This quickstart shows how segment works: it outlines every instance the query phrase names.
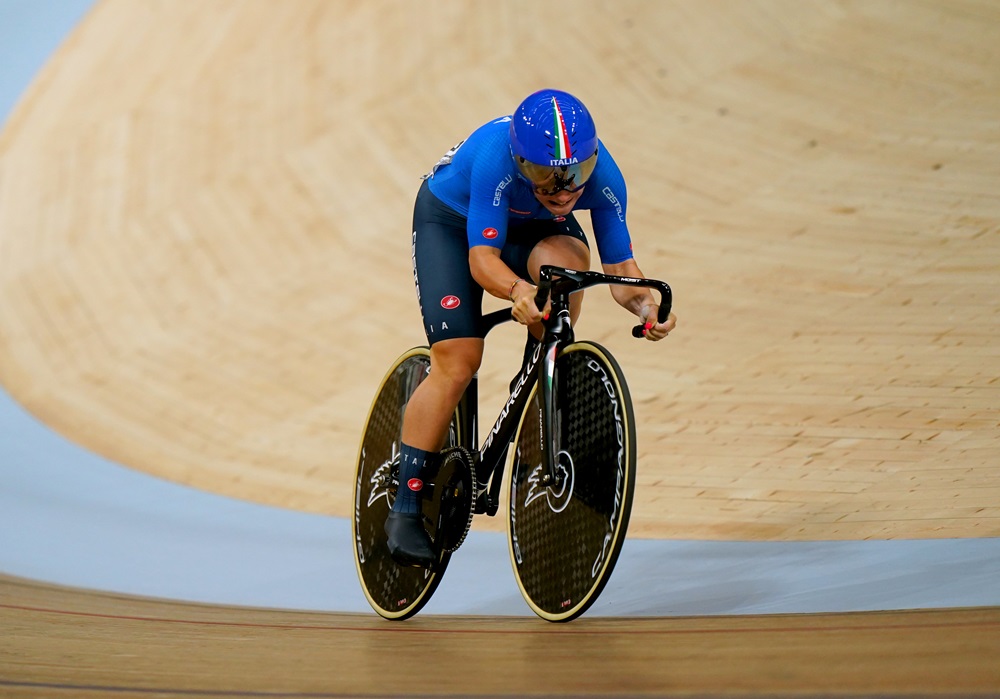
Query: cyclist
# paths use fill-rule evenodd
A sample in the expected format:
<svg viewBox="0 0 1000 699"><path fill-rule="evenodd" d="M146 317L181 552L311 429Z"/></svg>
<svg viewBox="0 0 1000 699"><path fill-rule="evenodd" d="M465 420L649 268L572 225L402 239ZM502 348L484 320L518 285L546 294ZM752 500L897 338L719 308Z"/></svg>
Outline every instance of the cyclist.
<svg viewBox="0 0 1000 699"><path fill-rule="evenodd" d="M528 359L542 332L542 314L533 303L540 266L549 264L587 271L591 265L589 242L573 211L589 209L597 248L605 273L623 276L644 277L634 258L626 220L627 195L623 175L597 134L591 115L579 99L563 91L548 89L530 94L511 115L488 122L446 153L424 178L414 206L412 248L415 287L430 348L431 371L412 396L402 421L399 490L385 526L391 555L398 564L429 567L436 558L421 518L422 470L442 449L453 412L482 360L485 342L480 327L482 291L511 302L513 317L529 329L524 358ZM641 319L647 340L662 340L676 325L673 313L663 324L656 322L658 307L647 289L611 285L614 300ZM580 316L582 291L571 298L571 322ZM477 474L481 490L490 474Z"/></svg>

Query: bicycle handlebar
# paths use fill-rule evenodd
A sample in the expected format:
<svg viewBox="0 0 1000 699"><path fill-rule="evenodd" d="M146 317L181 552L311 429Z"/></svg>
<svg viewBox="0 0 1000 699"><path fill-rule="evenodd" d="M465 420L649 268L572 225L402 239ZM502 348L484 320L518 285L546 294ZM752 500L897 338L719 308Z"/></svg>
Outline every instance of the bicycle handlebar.
<svg viewBox="0 0 1000 699"><path fill-rule="evenodd" d="M543 265L540 271L540 278L535 299L535 303L539 310L543 309L550 292L558 294L568 294L599 284L609 284L644 287L660 291L660 298L657 322L662 323L668 319L672 305L672 290L668 284L660 280L609 275L593 271L580 271L548 265ZM632 329L632 335L637 338L643 338L644 325L640 323ZM553 281L553 275L560 278Z"/></svg>
<svg viewBox="0 0 1000 699"><path fill-rule="evenodd" d="M617 284L652 288L660 292L660 301L657 321L661 323L667 321L672 305L672 291L668 284L660 280L609 275L593 271L580 271L548 265L541 267L540 280L535 299L536 304L539 310L543 309L550 292L567 295L575 291L599 284ZM497 325L513 320L511 310L506 308L486 314L482 319L482 330L484 334ZM638 324L632 330L633 337L643 338L643 324ZM561 278L553 281L553 275Z"/></svg>

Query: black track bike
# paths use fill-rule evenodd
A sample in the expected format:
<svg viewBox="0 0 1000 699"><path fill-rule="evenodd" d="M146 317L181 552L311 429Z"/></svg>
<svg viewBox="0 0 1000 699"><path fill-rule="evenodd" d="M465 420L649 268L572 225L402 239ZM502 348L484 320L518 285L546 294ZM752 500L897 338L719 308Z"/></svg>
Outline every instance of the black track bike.
<svg viewBox="0 0 1000 699"><path fill-rule="evenodd" d="M431 370L428 347L411 348L394 362L378 388L365 425L356 468L353 528L356 567L365 595L376 612L387 619L403 620L415 614L428 602L446 570L451 556L465 539L475 514L497 515L505 473L509 473L509 494L506 512L509 550L515 577L525 601L536 614L552 623L577 618L595 602L611 575L626 536L635 485L636 454L634 414L624 374L608 350L591 341L576 341L569 321L569 297L573 292L602 283L653 288L660 293L659 321L667 320L672 301L671 289L665 282L547 266L541 270L536 303L540 309L552 298L543 339L516 378L497 419L478 448L478 379L473 378L451 420L446 446L424 477L423 511L425 526L439 554L436 563L429 569L399 566L390 557L383 527L398 488L399 450L403 413L411 395ZM512 318L506 308L483 317L485 332ZM642 338L642 326L635 326L632 334Z"/></svg>

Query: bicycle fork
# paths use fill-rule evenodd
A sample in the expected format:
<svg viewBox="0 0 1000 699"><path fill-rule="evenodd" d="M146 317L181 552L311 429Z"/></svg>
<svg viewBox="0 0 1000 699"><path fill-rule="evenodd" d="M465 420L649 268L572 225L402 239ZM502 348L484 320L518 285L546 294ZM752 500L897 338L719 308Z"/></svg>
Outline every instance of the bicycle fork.
<svg viewBox="0 0 1000 699"><path fill-rule="evenodd" d="M556 405L556 397L558 390L555 362L560 347L573 342L574 336L571 324L568 304L560 304L550 309L550 316L554 313L554 320L548 325L543 341L544 347L542 356L538 369L538 381L541 400L540 415L539 449L542 457L542 471L540 484L547 488L559 489L566 477L566 471L559 468L558 457L559 426Z"/></svg>

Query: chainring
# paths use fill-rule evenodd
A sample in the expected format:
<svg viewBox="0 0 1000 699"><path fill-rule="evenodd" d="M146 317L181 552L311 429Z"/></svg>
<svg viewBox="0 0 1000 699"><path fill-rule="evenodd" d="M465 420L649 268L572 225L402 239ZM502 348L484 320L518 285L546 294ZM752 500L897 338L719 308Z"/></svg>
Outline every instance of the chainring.
<svg viewBox="0 0 1000 699"><path fill-rule="evenodd" d="M451 447L441 451L441 462L434 480L435 484L434 492L439 506L436 518L436 532L435 541L442 551L453 552L463 543L471 527L475 505L475 493L472 463L472 455L463 447Z"/></svg>

